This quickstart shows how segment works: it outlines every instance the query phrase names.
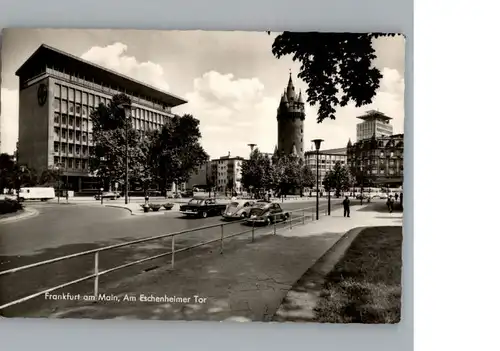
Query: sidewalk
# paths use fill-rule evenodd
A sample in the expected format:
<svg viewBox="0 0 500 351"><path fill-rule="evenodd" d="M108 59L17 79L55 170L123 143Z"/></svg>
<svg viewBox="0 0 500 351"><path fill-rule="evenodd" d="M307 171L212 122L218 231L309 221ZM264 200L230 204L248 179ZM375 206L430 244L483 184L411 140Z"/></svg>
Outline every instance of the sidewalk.
<svg viewBox="0 0 500 351"><path fill-rule="evenodd" d="M175 271L169 269L168 260L155 262L160 268L130 278L113 285L103 286L100 292L116 296L121 302L102 302L94 303L81 301L58 305L53 309L41 314L53 317L144 319L182 320L245 321L271 321L288 292L307 270L312 266L350 229L365 226L402 225L402 215L382 214L376 212L358 211L362 206L353 206L351 210L351 218L343 218L342 209L333 210L331 216L322 216L320 220L297 226L292 229L283 229L276 234L257 236L255 242L251 243L248 237L236 238L224 244L224 254L219 254L218 249L195 250L189 251L185 258L176 261ZM140 302L141 295L148 297L174 297L187 299L183 302Z"/></svg>

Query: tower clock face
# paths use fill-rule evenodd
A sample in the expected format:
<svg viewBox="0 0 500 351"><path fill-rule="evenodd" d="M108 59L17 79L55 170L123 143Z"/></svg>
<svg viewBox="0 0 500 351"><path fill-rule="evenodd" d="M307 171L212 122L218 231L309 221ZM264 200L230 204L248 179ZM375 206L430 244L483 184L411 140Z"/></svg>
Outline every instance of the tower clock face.
<svg viewBox="0 0 500 351"><path fill-rule="evenodd" d="M39 85L37 93L38 103L40 106L44 106L47 100L48 91L46 85L42 83L42 84Z"/></svg>

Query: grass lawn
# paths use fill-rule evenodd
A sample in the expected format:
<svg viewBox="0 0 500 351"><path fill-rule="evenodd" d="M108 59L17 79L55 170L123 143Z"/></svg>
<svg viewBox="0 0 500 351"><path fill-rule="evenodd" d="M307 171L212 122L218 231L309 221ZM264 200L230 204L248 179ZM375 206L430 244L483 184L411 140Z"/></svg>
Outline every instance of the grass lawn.
<svg viewBox="0 0 500 351"><path fill-rule="evenodd" d="M354 240L344 256L325 278L325 282L321 296L315 308L316 321L326 323L399 323L401 316L401 284L402 256L402 227L371 227L363 230Z"/></svg>

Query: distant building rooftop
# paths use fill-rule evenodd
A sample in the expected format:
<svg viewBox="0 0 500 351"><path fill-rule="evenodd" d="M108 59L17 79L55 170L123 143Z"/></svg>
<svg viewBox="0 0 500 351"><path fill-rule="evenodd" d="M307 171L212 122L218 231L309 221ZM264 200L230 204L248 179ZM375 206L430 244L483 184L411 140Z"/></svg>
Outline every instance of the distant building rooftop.
<svg viewBox="0 0 500 351"><path fill-rule="evenodd" d="M356 117L359 119L366 120L364 121L373 120L383 120L388 121L392 119L392 118L388 116L381 112L374 110L368 110L364 115Z"/></svg>
<svg viewBox="0 0 500 351"><path fill-rule="evenodd" d="M167 105L173 107L187 103L185 99L160 90L144 83L75 56L44 44L42 44L21 66L21 67L14 73L22 79L28 79L35 76L47 67L63 71L68 74L92 79L97 83L101 83L108 84L111 88L120 87L137 96L149 97Z"/></svg>
<svg viewBox="0 0 500 351"><path fill-rule="evenodd" d="M346 155L347 151L347 148L333 148L335 149L331 149L321 150L319 152L320 154L335 155ZM305 151L305 155L316 154L316 152L315 150Z"/></svg>

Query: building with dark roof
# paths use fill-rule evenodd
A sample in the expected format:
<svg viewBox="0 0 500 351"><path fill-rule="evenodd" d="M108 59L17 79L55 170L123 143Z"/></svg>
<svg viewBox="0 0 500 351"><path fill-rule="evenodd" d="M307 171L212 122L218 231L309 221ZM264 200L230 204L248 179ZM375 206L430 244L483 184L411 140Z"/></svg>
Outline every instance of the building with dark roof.
<svg viewBox="0 0 500 351"><path fill-rule="evenodd" d="M304 152L304 143L303 139L304 135L305 106L301 92L297 93L293 84L291 74L290 75L287 87L281 97L280 104L277 111L278 131L278 151L279 155L296 155L303 158Z"/></svg>
<svg viewBox="0 0 500 351"><path fill-rule="evenodd" d="M379 111L371 110L362 115L356 118L363 120L363 122L357 124L356 129L357 142L358 141L369 139L374 135L377 137L381 137L388 136L393 134L393 127L390 123L392 118Z"/></svg>
<svg viewBox="0 0 500 351"><path fill-rule="evenodd" d="M390 136L378 137L373 136L369 139L365 139L352 144L350 139L347 146L347 165L351 172L356 178L359 186L396 187L402 186L404 175L404 133Z"/></svg>
<svg viewBox="0 0 500 351"><path fill-rule="evenodd" d="M93 147L91 113L100 103L109 104L113 95L124 93L130 97L134 108L131 117L134 128L142 131L161 128L168 118L173 117L172 108L187 103L184 99L105 68L43 44L28 58L16 72L19 79L19 162L39 170L56 167L61 168L70 190L79 191L98 188L99 184L89 173L88 157Z"/></svg>

